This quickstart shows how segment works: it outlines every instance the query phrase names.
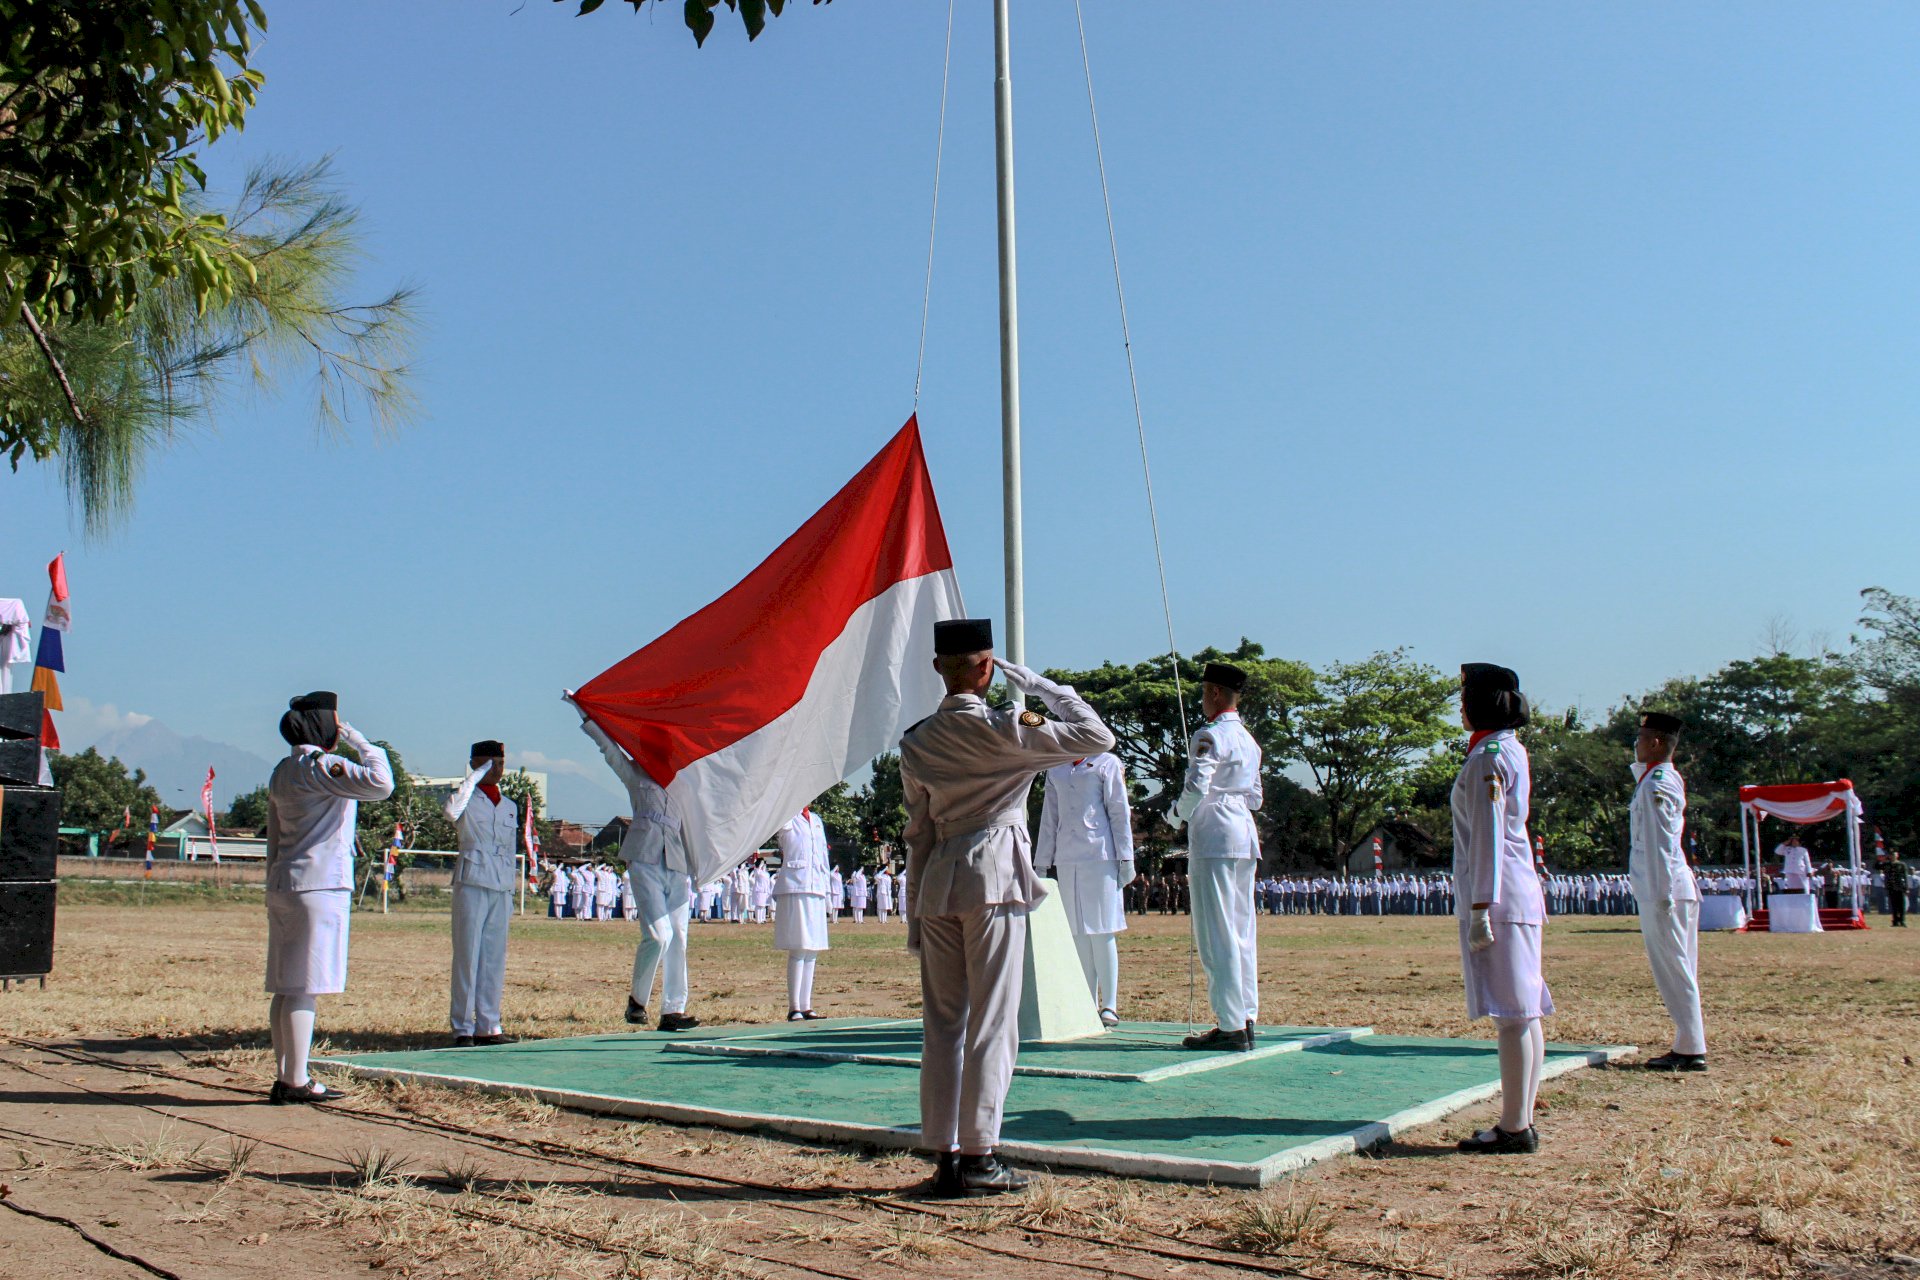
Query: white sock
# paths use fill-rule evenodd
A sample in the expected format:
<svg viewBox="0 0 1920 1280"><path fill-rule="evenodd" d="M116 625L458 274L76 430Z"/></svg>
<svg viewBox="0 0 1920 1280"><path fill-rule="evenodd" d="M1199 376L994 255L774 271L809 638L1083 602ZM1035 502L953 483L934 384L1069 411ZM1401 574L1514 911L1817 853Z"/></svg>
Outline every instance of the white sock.
<svg viewBox="0 0 1920 1280"><path fill-rule="evenodd" d="M270 998L270 1038L276 1066L276 1080L285 1081L287 1074L287 1064L286 1045L288 1034L286 1027L285 1008L287 997L276 994Z"/></svg>
<svg viewBox="0 0 1920 1280"><path fill-rule="evenodd" d="M285 1027L284 1038L284 1062L281 1068L281 1081L291 1087L303 1087L309 1083L308 1065L315 1022L316 1000L311 996L285 996L275 998L284 1000L283 1013Z"/></svg>
<svg viewBox="0 0 1920 1280"><path fill-rule="evenodd" d="M1531 1019L1530 1023L1531 1063L1527 1109L1528 1121L1531 1127L1544 1072L1545 1056L1545 1042L1543 1025L1541 1019Z"/></svg>
<svg viewBox="0 0 1920 1280"><path fill-rule="evenodd" d="M1496 1019L1502 1107L1499 1127L1509 1133L1520 1133L1532 1127L1532 1104L1537 1081L1534 1066L1534 1037L1538 1032L1538 1019Z"/></svg>
<svg viewBox="0 0 1920 1280"><path fill-rule="evenodd" d="M804 957L802 975L801 1003L798 1007L805 1012L811 1012L813 1008L813 993L817 961L817 952L807 952Z"/></svg>
<svg viewBox="0 0 1920 1280"><path fill-rule="evenodd" d="M1093 939L1092 951L1096 977L1098 1007L1117 1011L1118 953L1116 935L1106 934Z"/></svg>
<svg viewBox="0 0 1920 1280"><path fill-rule="evenodd" d="M806 1011L805 992L806 958L803 952L789 952L787 963L787 985L789 993L789 1011Z"/></svg>

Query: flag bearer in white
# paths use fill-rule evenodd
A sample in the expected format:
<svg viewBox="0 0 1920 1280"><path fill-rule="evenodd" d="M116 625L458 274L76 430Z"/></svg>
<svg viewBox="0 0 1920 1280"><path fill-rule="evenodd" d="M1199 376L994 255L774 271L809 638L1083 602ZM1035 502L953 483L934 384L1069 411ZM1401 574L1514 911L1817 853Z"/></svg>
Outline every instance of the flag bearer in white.
<svg viewBox="0 0 1920 1280"><path fill-rule="evenodd" d="M895 907L895 879L883 863L876 873L874 881L877 920L884 925Z"/></svg>
<svg viewBox="0 0 1920 1280"><path fill-rule="evenodd" d="M865 913L870 901L870 884L863 867L856 867L847 884L847 888L853 923L863 923Z"/></svg>
<svg viewBox="0 0 1920 1280"><path fill-rule="evenodd" d="M1457 1144L1464 1153L1531 1153L1539 1148L1533 1113L1544 1064L1543 1017L1555 1011L1541 963L1545 905L1526 829L1530 800L1530 771L1527 755L1514 731L1528 723L1531 711L1514 672L1498 665L1476 663L1462 666L1462 721L1470 733L1467 756L1452 790L1456 906L1469 1019L1492 1017L1497 1027L1502 1113L1496 1125Z"/></svg>
<svg viewBox="0 0 1920 1280"><path fill-rule="evenodd" d="M277 1069L269 1100L276 1104L322 1102L333 1096L307 1073L318 995L343 993L346 983L354 843L358 801L386 799L394 788L388 755L337 716L337 695L320 691L292 699L279 728L292 751L277 764L269 780L265 894L268 922L265 987L270 996L270 1028ZM330 752L343 740L361 761L356 764Z"/></svg>
<svg viewBox="0 0 1920 1280"><path fill-rule="evenodd" d="M1058 879L1070 928L1090 991L1104 1026L1117 1026L1118 932L1127 929L1122 890L1134 877L1131 819L1124 768L1110 751L1049 768L1035 853L1036 866L1043 874L1051 868Z"/></svg>
<svg viewBox="0 0 1920 1280"><path fill-rule="evenodd" d="M633 812L620 852L628 870L643 929L634 962L625 1018L630 1025L644 1025L656 971L663 969L661 1031L682 1031L698 1026L699 1020L685 1012L689 997L687 950L691 889L688 874L689 863L679 824L665 790L639 768L599 725L582 713L582 730L595 742L627 791ZM571 689L562 698L574 706Z"/></svg>
<svg viewBox="0 0 1920 1280"><path fill-rule="evenodd" d="M772 877L763 864L756 860L750 876L750 896L752 919L755 923L765 923L771 899Z"/></svg>
<svg viewBox="0 0 1920 1280"><path fill-rule="evenodd" d="M459 855L452 877L452 962L450 1021L455 1047L507 1043L501 1024L508 928L512 913L519 822L516 802L498 789L504 770L505 746L495 739L472 744L469 771L444 804L444 815L455 825Z"/></svg>
<svg viewBox="0 0 1920 1280"><path fill-rule="evenodd" d="M830 948L827 920L828 846L823 821L807 807L784 825L777 836L783 862L772 890L777 900L773 946L788 953L789 1021L816 1019L812 998L817 957Z"/></svg>
<svg viewBox="0 0 1920 1280"><path fill-rule="evenodd" d="M1683 849L1686 802L1685 785L1671 761L1683 721L1664 712L1642 714L1633 767L1636 783L1630 808L1630 874L1646 951L1658 990L1676 1028L1672 1050L1645 1063L1650 1071L1706 1071L1705 1037L1697 972L1699 893Z"/></svg>
<svg viewBox="0 0 1920 1280"><path fill-rule="evenodd" d="M931 1193L950 1197L1018 1191L1028 1182L994 1156L1017 1047L1028 909L1048 892L1031 867L1025 802L1035 773L1057 764L1111 749L1116 740L1091 707L1070 688L993 658L991 624L983 619L935 623L935 663L948 693L934 714L908 729L901 740L901 777L908 820L904 834L909 870L905 901L909 949L920 954L924 1035L921 1075L921 1142L938 1158ZM998 667L1018 693L1039 697L1058 719L1052 722L1036 712L989 708L983 698Z"/></svg>
<svg viewBox="0 0 1920 1280"><path fill-rule="evenodd" d="M1186 1037L1182 1044L1193 1049L1244 1051L1253 1048L1258 1010L1257 934L1252 882L1261 852L1252 814L1263 806L1262 753L1236 710L1248 677L1241 668L1225 663L1208 663L1203 672L1202 704L1209 721L1193 737L1184 787L1171 817L1187 824L1192 923L1196 946L1208 979L1209 998L1217 1026L1204 1033Z"/></svg>

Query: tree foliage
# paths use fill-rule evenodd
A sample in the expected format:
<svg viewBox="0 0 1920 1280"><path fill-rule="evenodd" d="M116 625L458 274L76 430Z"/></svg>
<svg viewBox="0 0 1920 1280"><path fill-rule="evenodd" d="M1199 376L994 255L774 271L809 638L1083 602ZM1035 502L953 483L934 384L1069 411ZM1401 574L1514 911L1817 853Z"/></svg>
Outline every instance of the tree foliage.
<svg viewBox="0 0 1920 1280"><path fill-rule="evenodd" d="M786 0L683 0L683 15L685 24L694 37L697 45L702 45L716 24L714 12L722 3L741 18L750 41L756 38L764 28L769 17L778 17L784 10ZM606 0L579 0L578 17L590 14L604 6ZM626 0L637 15L651 0ZM831 0L811 0L816 6ZM566 3L570 0L555 0L556 3Z"/></svg>
<svg viewBox="0 0 1920 1280"><path fill-rule="evenodd" d="M118 829L129 810L137 826L144 830L150 811L162 805L158 791L148 783L144 770L131 770L116 757L103 757L95 748L89 747L79 753L49 752L49 765L55 786L62 791L62 825L100 831Z"/></svg>
<svg viewBox="0 0 1920 1280"><path fill-rule="evenodd" d="M222 390L241 380L265 391L295 372L307 374L316 391L315 417L323 429L335 430L361 410L386 429L412 414L408 361L414 322L412 291L402 288L368 304L351 303L341 295L361 257L356 211L340 196L328 161L301 166L260 165L250 172L231 210L220 218L235 261L246 267L231 291L211 300L200 297L185 276L134 271L144 282L123 313L108 321L78 318L31 333L24 325L0 325L0 445L17 469L24 455L59 463L72 503L90 534L101 534L130 507L143 462L188 424L208 418Z"/></svg>

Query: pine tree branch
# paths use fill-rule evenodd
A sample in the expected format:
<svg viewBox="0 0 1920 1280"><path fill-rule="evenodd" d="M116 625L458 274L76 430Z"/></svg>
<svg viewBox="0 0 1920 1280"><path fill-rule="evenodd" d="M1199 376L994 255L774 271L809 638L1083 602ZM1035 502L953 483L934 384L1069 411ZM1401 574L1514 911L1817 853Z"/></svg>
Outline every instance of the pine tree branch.
<svg viewBox="0 0 1920 1280"><path fill-rule="evenodd" d="M23 302L20 308L22 318L41 351L51 372L58 382L65 396L76 424L84 428L88 424L66 373L42 328L32 313L30 306Z"/></svg>

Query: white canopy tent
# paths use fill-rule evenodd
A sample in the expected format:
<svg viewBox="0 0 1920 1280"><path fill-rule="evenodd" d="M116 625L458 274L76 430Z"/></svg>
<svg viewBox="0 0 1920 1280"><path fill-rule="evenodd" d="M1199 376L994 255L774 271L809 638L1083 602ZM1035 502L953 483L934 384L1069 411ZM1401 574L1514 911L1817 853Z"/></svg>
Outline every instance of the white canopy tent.
<svg viewBox="0 0 1920 1280"><path fill-rule="evenodd" d="M1864 823L1863 807L1849 779L1826 782L1742 787L1739 794L1742 825L1743 862L1755 896L1749 907L1756 909L1765 902L1765 850L1761 838L1761 822L1768 816L1797 825L1808 825L1845 815L1849 865L1853 874L1849 879L1852 910L1858 915L1860 909L1861 829Z"/></svg>

